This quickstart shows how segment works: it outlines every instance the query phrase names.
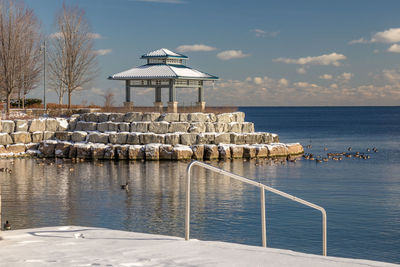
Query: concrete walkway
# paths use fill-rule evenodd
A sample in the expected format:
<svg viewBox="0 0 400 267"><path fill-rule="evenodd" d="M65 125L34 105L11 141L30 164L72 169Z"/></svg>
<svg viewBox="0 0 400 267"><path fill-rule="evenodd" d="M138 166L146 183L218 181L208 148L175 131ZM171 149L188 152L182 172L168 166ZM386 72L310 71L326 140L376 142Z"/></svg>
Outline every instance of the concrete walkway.
<svg viewBox="0 0 400 267"><path fill-rule="evenodd" d="M0 243L0 266L133 266L308 266L400 266L398 265L372 261L319 256L284 250L251 246L220 242L202 241L194 240L186 241L182 238L120 231L99 228L72 226L64 226L10 231L2 232L2 239Z"/></svg>

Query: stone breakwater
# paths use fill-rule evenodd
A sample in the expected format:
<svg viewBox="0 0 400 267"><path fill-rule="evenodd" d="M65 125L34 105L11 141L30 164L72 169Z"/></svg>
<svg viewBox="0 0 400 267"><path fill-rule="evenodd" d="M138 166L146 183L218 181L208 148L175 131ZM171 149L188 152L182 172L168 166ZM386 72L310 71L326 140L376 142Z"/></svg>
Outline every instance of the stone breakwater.
<svg viewBox="0 0 400 267"><path fill-rule="evenodd" d="M163 160L185 160L190 159L203 160L241 158L252 158L283 157L304 153L303 147L299 144L280 144L278 135L265 132L255 132L253 123L245 121L245 116L244 112L226 113L217 115L210 113L151 113L131 112L126 114L120 113L89 113L71 116L71 118L44 118L28 120L2 120L0 124L0 157L28 156L70 158L97 159Z"/></svg>

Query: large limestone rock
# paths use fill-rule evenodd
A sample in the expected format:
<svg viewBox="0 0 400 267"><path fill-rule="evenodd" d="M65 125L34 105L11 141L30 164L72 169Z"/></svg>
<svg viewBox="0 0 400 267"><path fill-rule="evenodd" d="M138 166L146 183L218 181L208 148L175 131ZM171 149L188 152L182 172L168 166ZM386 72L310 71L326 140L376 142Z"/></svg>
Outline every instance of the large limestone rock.
<svg viewBox="0 0 400 267"><path fill-rule="evenodd" d="M189 122L188 115L188 113L179 113L179 121L182 122Z"/></svg>
<svg viewBox="0 0 400 267"><path fill-rule="evenodd" d="M85 120L89 122L95 122L97 123L99 119L99 114L97 113L87 113L85 117Z"/></svg>
<svg viewBox="0 0 400 267"><path fill-rule="evenodd" d="M15 125L14 121L8 120L2 120L1 123L2 133L6 133L10 134L10 133L14 132Z"/></svg>
<svg viewBox="0 0 400 267"><path fill-rule="evenodd" d="M232 122L233 118L233 115L230 113L222 113L224 114L220 114L216 115L216 121L222 123L228 123Z"/></svg>
<svg viewBox="0 0 400 267"><path fill-rule="evenodd" d="M30 124L29 128L29 132L38 132L36 131L44 132L46 129L45 120L43 119L33 119Z"/></svg>
<svg viewBox="0 0 400 267"><path fill-rule="evenodd" d="M204 145L195 145L191 146L191 147L193 154L192 156L194 160L203 160L204 156Z"/></svg>
<svg viewBox="0 0 400 267"><path fill-rule="evenodd" d="M98 123L97 126L97 130L100 132L105 132L109 131L109 124L111 123L107 122L100 122L102 123Z"/></svg>
<svg viewBox="0 0 400 267"><path fill-rule="evenodd" d="M165 135L165 144L175 145L179 144L180 140L180 134L176 133L170 133Z"/></svg>
<svg viewBox="0 0 400 267"><path fill-rule="evenodd" d="M121 133L110 133L109 136L109 142L113 144L126 144L127 142L127 138L129 133L128 132L125 132Z"/></svg>
<svg viewBox="0 0 400 267"><path fill-rule="evenodd" d="M71 140L74 142L81 142L85 141L88 134L86 133L88 132L80 131L76 131L72 133Z"/></svg>
<svg viewBox="0 0 400 267"><path fill-rule="evenodd" d="M39 132L34 132L31 134L31 138L33 143L38 143L43 141L43 132L41 132L37 131Z"/></svg>
<svg viewBox="0 0 400 267"><path fill-rule="evenodd" d="M242 127L241 131L243 132L241 133L253 133L254 131L254 123L250 122L245 122L241 123Z"/></svg>
<svg viewBox="0 0 400 267"><path fill-rule="evenodd" d="M180 135L180 144L185 145L192 145L197 143L197 134L193 133L185 133Z"/></svg>
<svg viewBox="0 0 400 267"><path fill-rule="evenodd" d="M288 150L288 154L291 155L296 155L304 153L304 149L301 144L297 143L288 143L290 144L286 144L286 146Z"/></svg>
<svg viewBox="0 0 400 267"><path fill-rule="evenodd" d="M173 152L173 146L171 145L161 145L159 148L159 159L162 160L172 160Z"/></svg>
<svg viewBox="0 0 400 267"><path fill-rule="evenodd" d="M15 154L24 153L26 150L26 148L24 144L14 144L10 145L7 145L6 148L6 153L11 153Z"/></svg>
<svg viewBox="0 0 400 267"><path fill-rule="evenodd" d="M111 113L109 117L109 120L113 122L124 122L125 114L119 113Z"/></svg>
<svg viewBox="0 0 400 267"><path fill-rule="evenodd" d="M213 145L208 144L204 145L204 160L211 160L218 159L219 157L218 146L214 145Z"/></svg>
<svg viewBox="0 0 400 267"><path fill-rule="evenodd" d="M130 131L133 132L138 132L145 133L149 131L149 128L150 122L132 122L131 125Z"/></svg>
<svg viewBox="0 0 400 267"><path fill-rule="evenodd" d="M96 131L97 129L97 123L93 122L78 121L76 126L76 130L81 131Z"/></svg>
<svg viewBox="0 0 400 267"><path fill-rule="evenodd" d="M160 113L152 112L146 112L148 113L143 113L142 117L142 121L157 121L160 116Z"/></svg>
<svg viewBox="0 0 400 267"><path fill-rule="evenodd" d="M121 160L129 159L129 145L117 145L116 148L116 154L118 159Z"/></svg>
<svg viewBox="0 0 400 267"><path fill-rule="evenodd" d="M55 157L63 158L67 158L69 155L70 149L72 145L72 143L68 142L58 142L55 147Z"/></svg>
<svg viewBox="0 0 400 267"><path fill-rule="evenodd" d="M58 127L58 121L56 119L52 118L47 118L49 119L46 119L45 123L46 127L46 131L50 131L53 132L57 131Z"/></svg>
<svg viewBox="0 0 400 267"><path fill-rule="evenodd" d="M133 122L142 121L143 114L140 112L129 112L125 114L124 118L124 122L128 122L129 123Z"/></svg>
<svg viewBox="0 0 400 267"><path fill-rule="evenodd" d="M274 144L275 143L279 143L279 136L276 134L272 133L271 135L273 139Z"/></svg>
<svg viewBox="0 0 400 267"><path fill-rule="evenodd" d="M119 132L129 132L130 130L130 124L126 122L121 122L123 123L118 123L118 128Z"/></svg>
<svg viewBox="0 0 400 267"><path fill-rule="evenodd" d="M243 148L243 157L246 158L255 158L256 156L256 147L251 145L245 145Z"/></svg>
<svg viewBox="0 0 400 267"><path fill-rule="evenodd" d="M210 122L206 122L204 123L205 127L205 131L208 132L216 132L215 130L214 123Z"/></svg>
<svg viewBox="0 0 400 267"><path fill-rule="evenodd" d="M27 132L28 130L28 121L24 120L15 120L15 132Z"/></svg>
<svg viewBox="0 0 400 267"><path fill-rule="evenodd" d="M173 148L173 154L172 159L177 160L189 160L192 158L193 152L191 148L188 146L178 145Z"/></svg>
<svg viewBox="0 0 400 267"><path fill-rule="evenodd" d="M271 157L286 157L288 154L288 149L285 144L277 143L273 143L265 146L268 148L270 158Z"/></svg>
<svg viewBox="0 0 400 267"><path fill-rule="evenodd" d="M193 122L195 123L191 123L189 128L188 131L190 133L202 133L206 131L206 127L204 122Z"/></svg>
<svg viewBox="0 0 400 267"><path fill-rule="evenodd" d="M53 140L47 140L40 143L38 149L43 157L54 157L55 152L55 148L57 144L57 141Z"/></svg>
<svg viewBox="0 0 400 267"><path fill-rule="evenodd" d="M219 133L215 135L215 139L214 143L218 145L219 144L229 144L231 140L230 134L228 133Z"/></svg>
<svg viewBox="0 0 400 267"><path fill-rule="evenodd" d="M77 144L77 152L76 157L82 159L91 159L91 145L89 144Z"/></svg>
<svg viewBox="0 0 400 267"><path fill-rule="evenodd" d="M104 159L115 159L116 156L115 149L114 145L109 144L109 145L106 146L104 150Z"/></svg>
<svg viewBox="0 0 400 267"><path fill-rule="evenodd" d="M126 143L132 145L139 145L140 143L140 135L142 134L138 133L131 133L127 134L127 139Z"/></svg>
<svg viewBox="0 0 400 267"><path fill-rule="evenodd" d="M241 123L243 123L245 120L245 113L243 112L235 112L233 113L234 119L234 121Z"/></svg>
<svg viewBox="0 0 400 267"><path fill-rule="evenodd" d="M118 132L119 128L119 123L117 122L108 122L108 128L110 132Z"/></svg>
<svg viewBox="0 0 400 267"><path fill-rule="evenodd" d="M164 113L163 115L162 113L158 120L160 121L173 122L179 122L180 120L180 114L178 113Z"/></svg>
<svg viewBox="0 0 400 267"><path fill-rule="evenodd" d="M267 158L268 156L269 151L268 151L267 147L266 147L263 145L257 145L256 148L256 157L259 158Z"/></svg>
<svg viewBox="0 0 400 267"><path fill-rule="evenodd" d="M215 142L215 138L216 134L214 133L201 133L197 135L197 144L214 144Z"/></svg>
<svg viewBox="0 0 400 267"><path fill-rule="evenodd" d="M12 138L11 137L8 133L0 133L0 145L5 145L12 144L13 142Z"/></svg>
<svg viewBox="0 0 400 267"><path fill-rule="evenodd" d="M271 134L269 133L262 133L262 142L265 144L269 144L273 142L273 138Z"/></svg>
<svg viewBox="0 0 400 267"><path fill-rule="evenodd" d="M105 122L109 121L109 115L111 114L107 113L100 113L98 117L98 122Z"/></svg>
<svg viewBox="0 0 400 267"><path fill-rule="evenodd" d="M234 144L241 145L246 143L246 135L243 134L231 133L230 136L231 143Z"/></svg>
<svg viewBox="0 0 400 267"><path fill-rule="evenodd" d="M213 123L214 125L214 131L218 133L224 133L228 131L228 124L226 123L217 122Z"/></svg>
<svg viewBox="0 0 400 267"><path fill-rule="evenodd" d="M245 134L245 140L246 144L259 144L263 143L263 138L262 134L258 133L247 133L249 134Z"/></svg>
<svg viewBox="0 0 400 267"><path fill-rule="evenodd" d="M213 113L209 113L208 116L208 120L206 121L211 122L213 123L217 121L217 118L215 114Z"/></svg>
<svg viewBox="0 0 400 267"><path fill-rule="evenodd" d="M230 147L231 146L227 145L221 144L223 145L219 145L218 148L219 155L219 159L224 160L230 159L231 157L231 152Z"/></svg>
<svg viewBox="0 0 400 267"><path fill-rule="evenodd" d="M140 138L140 144L145 144L143 145L155 143L161 144L164 144L164 135L162 135L151 133L145 133L141 134L139 138Z"/></svg>
<svg viewBox="0 0 400 267"><path fill-rule="evenodd" d="M187 117L187 120L191 122L203 122L203 123L207 121L209 119L208 114L202 113L189 113Z"/></svg>
<svg viewBox="0 0 400 267"><path fill-rule="evenodd" d="M184 132L184 133L188 132L188 131L190 124L186 122L173 122L169 124L168 132L171 133L180 132Z"/></svg>
<svg viewBox="0 0 400 267"><path fill-rule="evenodd" d="M158 144L147 144L145 147L145 159L148 160L159 160L159 149L160 145Z"/></svg>
<svg viewBox="0 0 400 267"><path fill-rule="evenodd" d="M140 160L145 159L145 157L144 146L138 145L130 145L128 151L128 156L130 160Z"/></svg>
<svg viewBox="0 0 400 267"><path fill-rule="evenodd" d="M105 148L108 146L104 144L95 144L91 146L91 151L92 159L104 159Z"/></svg>
<svg viewBox="0 0 400 267"><path fill-rule="evenodd" d="M230 147L231 153L231 158L243 158L244 148L244 146L242 145L233 145Z"/></svg>
<svg viewBox="0 0 400 267"><path fill-rule="evenodd" d="M109 135L105 133L103 133L93 132L88 135L88 142L95 143L100 143L105 144L109 143Z"/></svg>
<svg viewBox="0 0 400 267"><path fill-rule="evenodd" d="M57 131L55 134L56 139L60 140L61 141L71 141L72 134L73 134L72 132L64 131ZM33 134L32 135L33 137Z"/></svg>
<svg viewBox="0 0 400 267"><path fill-rule="evenodd" d="M32 141L31 138L31 134L27 132L15 132L11 133L11 135L12 138L14 143L17 144L23 144L30 143Z"/></svg>
<svg viewBox="0 0 400 267"><path fill-rule="evenodd" d="M169 123L167 122L153 122L149 124L149 132L152 132L158 134L163 134L168 133Z"/></svg>
<svg viewBox="0 0 400 267"><path fill-rule="evenodd" d="M49 131L44 131L43 134L43 140L54 140L55 138L55 132Z"/></svg>
<svg viewBox="0 0 400 267"><path fill-rule="evenodd" d="M78 119L76 117L72 117L69 119L68 126L68 130L71 131L75 131L76 129L76 127Z"/></svg>
<svg viewBox="0 0 400 267"><path fill-rule="evenodd" d="M242 131L242 125L240 123L236 122L232 122L228 124L228 132L239 133L243 132Z"/></svg>
<svg viewBox="0 0 400 267"><path fill-rule="evenodd" d="M61 118L56 118L58 124L57 131L67 131L68 129L69 124L67 119Z"/></svg>

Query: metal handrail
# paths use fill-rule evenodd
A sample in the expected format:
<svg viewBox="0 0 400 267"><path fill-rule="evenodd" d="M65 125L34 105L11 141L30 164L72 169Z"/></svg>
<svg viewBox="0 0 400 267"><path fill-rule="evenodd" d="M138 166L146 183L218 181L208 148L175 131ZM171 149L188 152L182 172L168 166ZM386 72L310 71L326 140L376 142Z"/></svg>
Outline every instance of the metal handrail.
<svg viewBox="0 0 400 267"><path fill-rule="evenodd" d="M190 230L190 190L191 178L190 174L192 166L196 165L226 176L230 177L248 184L250 184L260 188L261 213L262 231L262 246L265 247L267 246L266 228L265 203L265 189L271 192L286 198L318 210L322 213L322 237L323 255L327 257L327 217L325 209L319 206L276 189L235 174L231 173L204 163L197 161L192 161L187 168L187 178L186 201L185 230L185 240L189 240Z"/></svg>

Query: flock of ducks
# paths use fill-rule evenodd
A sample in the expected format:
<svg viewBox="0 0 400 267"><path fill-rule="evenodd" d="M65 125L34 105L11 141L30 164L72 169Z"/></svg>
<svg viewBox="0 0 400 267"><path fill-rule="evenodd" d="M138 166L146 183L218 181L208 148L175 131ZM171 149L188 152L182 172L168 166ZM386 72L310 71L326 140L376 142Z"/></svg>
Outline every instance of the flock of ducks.
<svg viewBox="0 0 400 267"><path fill-rule="evenodd" d="M303 156L304 159L314 161L314 160L318 163L327 162L330 160L339 161L343 160L344 156L346 158L352 158L352 157L366 160L370 158L370 155L367 155L363 153L358 152L352 153L352 147L348 147L347 150L348 152L331 153L327 153L326 157L319 156L315 156L311 153L305 153ZM372 148L373 153L378 153L378 149L376 147ZM371 152L371 148L367 148L365 152ZM312 148L311 144L305 147L309 149ZM324 149L324 151L328 151L328 149L325 144Z"/></svg>

